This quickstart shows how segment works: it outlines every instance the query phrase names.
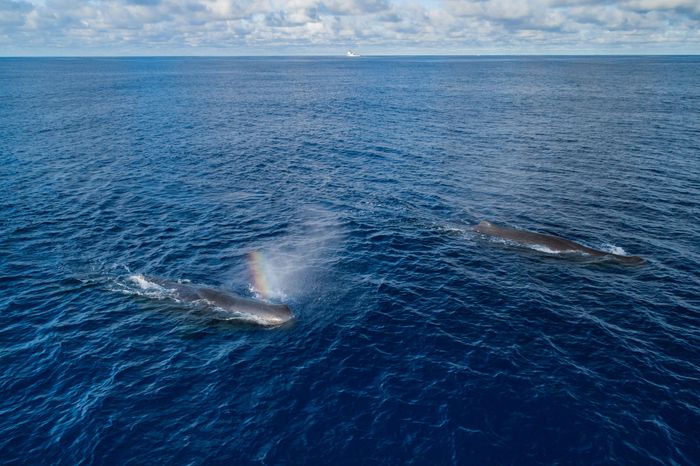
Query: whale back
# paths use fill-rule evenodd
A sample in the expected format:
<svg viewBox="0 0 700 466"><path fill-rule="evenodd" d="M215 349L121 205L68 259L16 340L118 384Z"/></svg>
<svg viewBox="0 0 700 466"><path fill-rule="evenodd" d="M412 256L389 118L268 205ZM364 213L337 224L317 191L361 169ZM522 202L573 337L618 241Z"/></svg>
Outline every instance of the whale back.
<svg viewBox="0 0 700 466"><path fill-rule="evenodd" d="M282 321L286 321L292 319L292 313L289 307L284 304L273 304L242 297L226 291L213 288L203 287L198 289L198 293L200 297L213 305L223 309L241 313L250 314L262 318Z"/></svg>
<svg viewBox="0 0 700 466"><path fill-rule="evenodd" d="M595 253L596 251L569 240L551 235L503 227L499 226L487 221L482 221L473 229L478 233L516 242L521 244L542 246L556 252L567 251L583 251L589 253Z"/></svg>
<svg viewBox="0 0 700 466"><path fill-rule="evenodd" d="M243 297L225 290L188 283L184 283L147 276L146 281L157 285L169 291L178 300L190 303L203 302L221 310L250 315L268 324L281 324L294 318L291 310L286 304L273 304Z"/></svg>
<svg viewBox="0 0 700 466"><path fill-rule="evenodd" d="M624 256L602 251L587 247L573 241L551 235L503 227L494 224L485 220L480 222L473 228L475 232L484 235L511 241L526 245L531 245L543 247L550 251L558 253L565 252L582 252L591 256L612 258L626 264L636 265L644 263L644 259L638 256Z"/></svg>

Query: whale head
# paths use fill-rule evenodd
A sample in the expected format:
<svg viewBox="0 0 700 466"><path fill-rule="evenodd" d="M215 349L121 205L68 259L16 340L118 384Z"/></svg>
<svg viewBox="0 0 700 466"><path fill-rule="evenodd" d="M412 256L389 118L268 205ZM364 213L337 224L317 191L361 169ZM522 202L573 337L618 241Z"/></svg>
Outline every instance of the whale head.
<svg viewBox="0 0 700 466"><path fill-rule="evenodd" d="M294 315L289 306L285 304L274 304L242 298L238 300L235 305L228 308L232 310L251 316L253 320L260 324L264 325L275 326L283 324L293 319Z"/></svg>
<svg viewBox="0 0 700 466"><path fill-rule="evenodd" d="M285 304L278 304L276 305L269 305L263 310L258 308L255 313L258 318L262 320L268 325L280 325L293 319L294 316L290 308Z"/></svg>

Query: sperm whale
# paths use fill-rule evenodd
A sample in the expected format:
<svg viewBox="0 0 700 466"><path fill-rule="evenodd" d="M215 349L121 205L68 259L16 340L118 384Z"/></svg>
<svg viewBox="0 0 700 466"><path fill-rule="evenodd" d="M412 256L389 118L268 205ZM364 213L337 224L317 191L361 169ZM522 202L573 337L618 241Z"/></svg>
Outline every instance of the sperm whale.
<svg viewBox="0 0 700 466"><path fill-rule="evenodd" d="M292 319L294 315L286 304L273 304L243 297L222 289L189 283L185 283L153 277L140 275L134 275L130 279L144 289L159 287L168 293L171 297L183 302L204 304L215 307L217 311L226 311L238 315L250 316L252 321L265 325L280 325Z"/></svg>
<svg viewBox="0 0 700 466"><path fill-rule="evenodd" d="M645 260L638 256L626 256L598 250L584 246L575 242L562 238L556 236L498 226L488 221L481 221L478 225L474 226L473 230L478 233L487 236L513 241L520 244L545 247L555 253L570 252L578 252L587 254L591 256L609 258L619 261L626 264L642 264Z"/></svg>

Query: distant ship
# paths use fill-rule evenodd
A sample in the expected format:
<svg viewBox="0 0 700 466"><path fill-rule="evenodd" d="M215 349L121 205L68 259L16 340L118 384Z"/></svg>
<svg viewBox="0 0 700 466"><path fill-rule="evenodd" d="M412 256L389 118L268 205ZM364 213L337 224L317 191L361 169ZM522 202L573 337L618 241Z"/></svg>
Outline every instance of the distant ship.
<svg viewBox="0 0 700 466"><path fill-rule="evenodd" d="M348 56L346 57L360 57L360 54L352 50L348 50L346 55Z"/></svg>

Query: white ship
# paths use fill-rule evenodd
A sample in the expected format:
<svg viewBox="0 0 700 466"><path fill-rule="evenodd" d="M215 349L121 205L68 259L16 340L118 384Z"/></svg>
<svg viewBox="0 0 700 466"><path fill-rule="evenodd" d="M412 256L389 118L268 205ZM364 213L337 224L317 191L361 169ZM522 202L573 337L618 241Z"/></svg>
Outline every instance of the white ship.
<svg viewBox="0 0 700 466"><path fill-rule="evenodd" d="M346 55L348 56L346 57L360 57L360 54L352 50L348 50Z"/></svg>

